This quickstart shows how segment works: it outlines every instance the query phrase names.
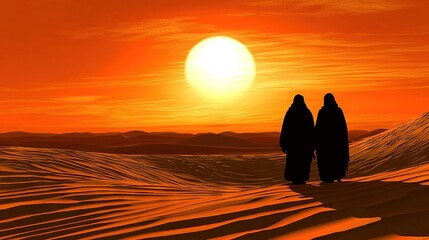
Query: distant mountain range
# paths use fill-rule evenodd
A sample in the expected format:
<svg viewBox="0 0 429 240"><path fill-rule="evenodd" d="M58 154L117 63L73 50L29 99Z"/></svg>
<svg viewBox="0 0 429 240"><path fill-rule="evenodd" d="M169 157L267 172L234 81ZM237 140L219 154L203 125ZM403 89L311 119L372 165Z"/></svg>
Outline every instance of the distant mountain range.
<svg viewBox="0 0 429 240"><path fill-rule="evenodd" d="M383 132L387 131L389 129L378 129L370 131L360 130L353 130L349 131L349 140L350 144L352 142L358 141L365 138L376 135Z"/></svg>
<svg viewBox="0 0 429 240"><path fill-rule="evenodd" d="M217 133L200 133L196 134L167 132L148 132L136 130L127 132L119 132L97 133L83 132L56 134L50 133L38 133L16 132L0 133L0 146L15 146L45 148L56 148L98 152L117 153L144 154L207 154L240 153L271 152L280 151L278 146L279 136L279 132L243 133L227 132ZM387 129L378 129L373 131L355 130L349 132L350 143L385 131Z"/></svg>

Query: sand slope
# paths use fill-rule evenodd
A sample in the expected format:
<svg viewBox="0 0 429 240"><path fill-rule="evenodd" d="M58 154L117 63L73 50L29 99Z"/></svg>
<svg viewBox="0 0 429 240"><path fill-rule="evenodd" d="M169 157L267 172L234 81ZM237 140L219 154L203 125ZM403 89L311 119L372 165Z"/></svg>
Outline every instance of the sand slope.
<svg viewBox="0 0 429 240"><path fill-rule="evenodd" d="M351 160L351 169L356 169L356 171L351 171L351 176L360 176L387 171L397 170L413 166L429 163L429 112L416 119L402 124L390 130L358 142L352 143L350 148Z"/></svg>
<svg viewBox="0 0 429 240"><path fill-rule="evenodd" d="M423 239L429 236L429 167L427 149L428 113L420 118L351 146L352 159L349 178L345 182L321 185L317 180L306 186L290 186L283 184L282 173L284 165L284 156L280 154L236 155L125 155L53 149L42 149L19 147L0 147L0 239L220 239ZM312 179L317 178L317 172L313 172Z"/></svg>

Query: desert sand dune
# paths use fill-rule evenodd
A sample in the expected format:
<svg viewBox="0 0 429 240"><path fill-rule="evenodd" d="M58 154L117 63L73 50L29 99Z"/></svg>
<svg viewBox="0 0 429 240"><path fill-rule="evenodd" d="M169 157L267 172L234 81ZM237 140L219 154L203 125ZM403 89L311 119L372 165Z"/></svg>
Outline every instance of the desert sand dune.
<svg viewBox="0 0 429 240"><path fill-rule="evenodd" d="M0 147L0 239L373 239L426 239L429 235L429 194L428 125L429 113L421 117L390 130L351 145L352 159L349 178L342 183L320 184L317 180L316 166L313 162L312 181L306 186L285 185L283 179L284 155L279 153L212 155L128 155L88 152L71 150L16 147Z"/></svg>
<svg viewBox="0 0 429 240"><path fill-rule="evenodd" d="M416 119L402 124L393 129L386 131L382 133L351 144L350 153L353 160L350 167L360 171L352 171L350 176L358 176L379 173L379 172L397 170L413 166L429 163L429 112Z"/></svg>

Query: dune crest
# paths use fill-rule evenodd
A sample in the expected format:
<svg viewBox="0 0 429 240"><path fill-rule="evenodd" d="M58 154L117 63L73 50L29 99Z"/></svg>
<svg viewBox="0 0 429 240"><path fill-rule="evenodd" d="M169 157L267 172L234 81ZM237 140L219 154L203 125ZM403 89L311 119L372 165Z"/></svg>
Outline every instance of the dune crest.
<svg viewBox="0 0 429 240"><path fill-rule="evenodd" d="M360 176L378 173L385 171L392 171L428 163L429 161L429 111L418 118L402 124L392 129L371 137L351 144L350 147L350 155L352 160L350 164L350 168L355 170L350 171L350 176Z"/></svg>

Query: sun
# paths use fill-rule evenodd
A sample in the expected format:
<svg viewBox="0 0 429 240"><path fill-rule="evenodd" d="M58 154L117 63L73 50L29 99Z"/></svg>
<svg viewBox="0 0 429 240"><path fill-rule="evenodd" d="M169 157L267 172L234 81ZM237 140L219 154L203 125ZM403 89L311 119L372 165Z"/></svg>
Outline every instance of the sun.
<svg viewBox="0 0 429 240"><path fill-rule="evenodd" d="M251 86L255 78L256 73L254 60L252 55L245 45L238 41L232 38L224 36L215 36L203 40L194 46L189 53L186 60L185 69L186 78L189 84L199 91L206 98L216 101L225 101L230 100L238 96Z"/></svg>

